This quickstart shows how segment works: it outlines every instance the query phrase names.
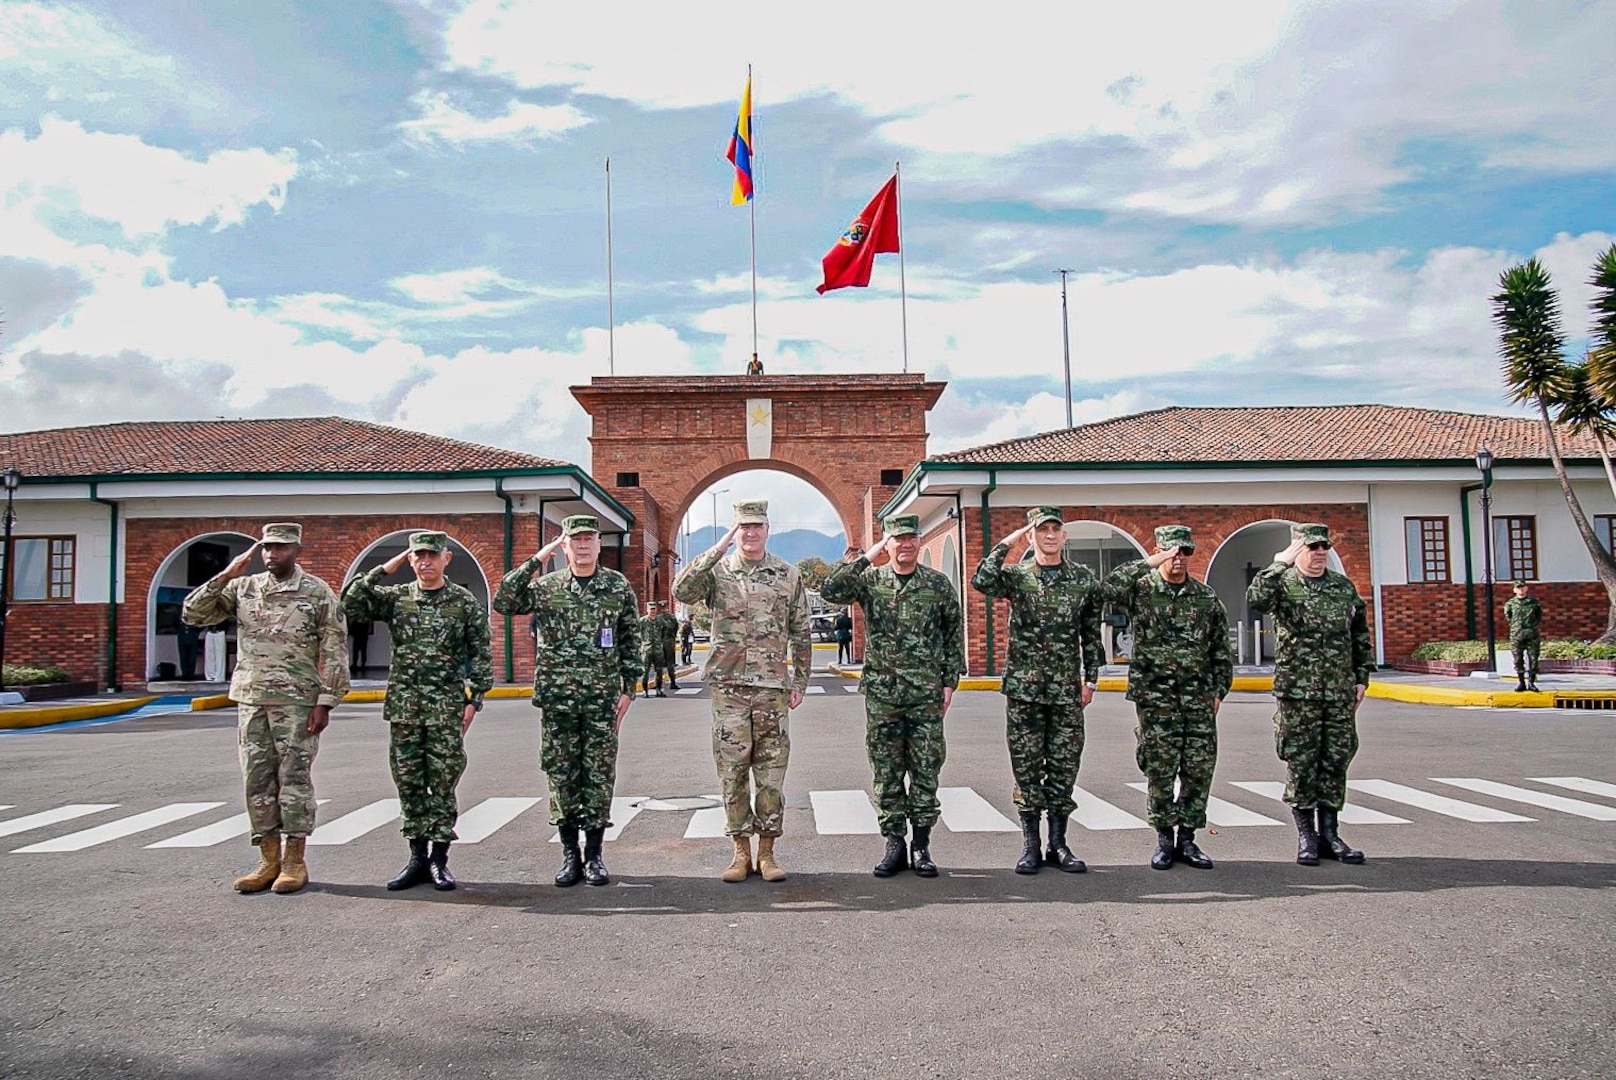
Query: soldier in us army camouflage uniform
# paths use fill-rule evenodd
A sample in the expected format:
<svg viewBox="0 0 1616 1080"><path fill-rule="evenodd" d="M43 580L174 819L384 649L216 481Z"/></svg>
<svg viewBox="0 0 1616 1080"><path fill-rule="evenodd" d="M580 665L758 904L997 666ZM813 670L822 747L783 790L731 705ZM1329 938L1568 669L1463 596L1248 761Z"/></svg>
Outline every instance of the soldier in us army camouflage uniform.
<svg viewBox="0 0 1616 1080"><path fill-rule="evenodd" d="M494 680L487 612L468 590L444 577L453 556L446 533L420 530L410 535L406 551L351 581L342 593L343 608L352 621L387 621L392 645L384 718L389 724L390 767L401 804L401 831L409 843L410 857L404 869L386 884L389 890L403 890L429 879L437 890L452 890L456 883L446 864L458 814L454 789L467 764L463 739ZM384 578L398 571L407 560L417 579L408 585L383 585Z"/></svg>
<svg viewBox="0 0 1616 1080"><path fill-rule="evenodd" d="M1374 660L1364 604L1349 578L1328 568L1330 536L1327 525L1310 523L1291 526L1292 543L1252 580L1247 596L1250 606L1273 617L1276 628L1274 692L1278 705L1275 720L1276 751L1289 768L1284 800L1291 805L1298 832L1298 864L1313 866L1323 857L1355 864L1364 862L1363 852L1351 848L1338 836L1338 814L1347 797L1346 774L1359 745L1354 717L1368 686Z"/></svg>
<svg viewBox="0 0 1616 1080"><path fill-rule="evenodd" d="M1513 588L1513 597L1504 605L1513 660L1518 680L1517 691L1538 691L1537 680L1539 655L1541 650L1541 625L1543 614L1540 602L1529 595L1530 584L1524 580L1515 580Z"/></svg>
<svg viewBox="0 0 1616 1080"><path fill-rule="evenodd" d="M329 723L330 711L349 691L346 651L346 622L337 597L327 584L297 566L302 537L301 525L283 522L264 526L261 542L234 559L222 572L187 595L181 612L185 623L208 627L233 618L237 623L239 656L229 695L238 705L238 742L252 842L260 851L259 867L232 883L238 892L296 892L308 882L304 842L315 826L316 804L310 772L318 749L318 736ZM257 552L262 552L267 571L246 576L246 569Z"/></svg>
<svg viewBox="0 0 1616 1080"><path fill-rule="evenodd" d="M1186 560L1196 550L1189 527L1174 524L1155 528L1155 554L1119 567L1104 581L1104 598L1129 613L1133 636L1127 696L1136 705L1137 762L1147 781L1148 822L1157 830L1158 844L1150 864L1157 869L1169 869L1177 858L1198 869L1212 869L1213 863L1195 843L1195 831L1204 827L1217 752L1216 715L1233 682L1226 609L1212 588L1188 575Z"/></svg>
<svg viewBox="0 0 1616 1080"><path fill-rule="evenodd" d="M662 689L661 671L659 665L661 651L659 637L660 632L655 612L655 602L648 602L645 606L645 613L638 621L640 640L642 673L641 688L644 697L649 698L652 692L652 673L655 668L657 679L655 687L656 697L666 697Z"/></svg>
<svg viewBox="0 0 1616 1080"><path fill-rule="evenodd" d="M855 549L835 565L820 594L831 604L860 604L864 611L867 639L861 686L867 709L866 749L871 764L881 832L886 838L886 850L872 873L887 878L906 866L922 877L936 877L939 872L929 850L930 834L940 815L939 774L945 760L944 718L964 667L961 608L956 590L940 572L919 565L919 517L899 514L883 521L884 538L867 551L854 557Z"/></svg>
<svg viewBox="0 0 1616 1080"><path fill-rule="evenodd" d="M1043 506L1027 511L1027 524L1002 540L985 556L972 578L971 587L988 596L1009 600L1009 649L1001 690L1006 697L1007 734L1024 847L1015 869L1018 874L1036 874L1044 862L1068 873L1082 873L1087 866L1071 852L1066 840L1069 817L1077 809L1073 795L1084 742L1084 709L1093 698L1103 660L1100 632L1101 584L1092 570L1064 558L1065 530L1059 507ZM1031 537L1033 559L1005 565L1014 544ZM1041 856L1040 813L1047 814L1049 826L1048 846Z"/></svg>
<svg viewBox="0 0 1616 1080"><path fill-rule="evenodd" d="M733 844L732 862L719 876L728 883L744 882L754 866L766 882L782 881L787 875L775 855L775 842L784 829L783 783L789 759L789 712L802 702L810 675L809 607L799 570L767 552L768 519L765 501L736 502L735 523L713 548L694 559L677 578L672 592L679 602L705 604L712 613L711 644L705 670L714 708L713 751L724 799L726 831ZM753 864L749 833L758 834L757 859ZM727 550L738 540L737 551L726 556Z"/></svg>
<svg viewBox="0 0 1616 1080"><path fill-rule="evenodd" d="M563 520L562 535L503 578L492 604L496 611L506 615L535 614L537 647L532 705L542 710L541 761L550 789L549 823L558 827L563 847L563 866L554 878L557 886L610 883L602 852L615 782L620 726L633 700L633 692L641 667L637 598L624 575L599 565L600 521L592 515L573 515ZM534 578L558 547L566 554L567 567ZM580 829L586 840L581 856L578 845Z"/></svg>

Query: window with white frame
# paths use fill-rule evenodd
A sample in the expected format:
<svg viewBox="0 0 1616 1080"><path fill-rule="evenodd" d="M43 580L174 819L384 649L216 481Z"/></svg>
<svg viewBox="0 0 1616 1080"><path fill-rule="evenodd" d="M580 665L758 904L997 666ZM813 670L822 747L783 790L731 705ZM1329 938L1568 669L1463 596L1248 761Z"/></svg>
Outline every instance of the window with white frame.
<svg viewBox="0 0 1616 1080"><path fill-rule="evenodd" d="M1493 518L1494 581L1511 581L1516 579L1535 580L1538 575L1534 516L1504 516Z"/></svg>
<svg viewBox="0 0 1616 1080"><path fill-rule="evenodd" d="M1407 517L1405 521L1405 542L1407 577L1408 583L1446 583L1450 581L1448 545L1448 519L1444 517Z"/></svg>
<svg viewBox="0 0 1616 1080"><path fill-rule="evenodd" d="M10 562L10 602L72 601L74 593L74 577L75 541L73 537L13 537L9 551L0 551L0 575L6 561Z"/></svg>

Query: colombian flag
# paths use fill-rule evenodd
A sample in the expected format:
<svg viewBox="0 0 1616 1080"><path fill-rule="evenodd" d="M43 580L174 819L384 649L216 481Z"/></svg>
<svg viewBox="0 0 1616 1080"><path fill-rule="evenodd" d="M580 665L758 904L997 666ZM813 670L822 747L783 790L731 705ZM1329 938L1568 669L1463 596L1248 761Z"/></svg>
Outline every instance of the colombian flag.
<svg viewBox="0 0 1616 1080"><path fill-rule="evenodd" d="M752 81L750 70L740 104L737 122L725 156L733 164L735 171L731 201L733 205L741 205L753 198L753 176L752 169L753 141L751 127L751 97Z"/></svg>

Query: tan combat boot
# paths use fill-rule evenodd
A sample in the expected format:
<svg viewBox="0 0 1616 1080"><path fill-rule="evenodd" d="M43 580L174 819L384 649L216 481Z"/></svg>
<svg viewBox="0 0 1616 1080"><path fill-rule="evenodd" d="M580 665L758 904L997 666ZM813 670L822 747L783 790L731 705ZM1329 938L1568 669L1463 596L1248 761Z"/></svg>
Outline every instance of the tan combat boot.
<svg viewBox="0 0 1616 1080"><path fill-rule="evenodd" d="M281 866L281 871L271 887L273 892L280 894L293 893L303 888L308 882L308 871L304 860L305 838L286 837Z"/></svg>
<svg viewBox="0 0 1616 1080"><path fill-rule="evenodd" d="M260 853L260 862L257 868L249 873L236 879L233 883L233 888L240 893L255 893L269 888L279 875L281 867L281 838L278 833L263 835L258 845Z"/></svg>
<svg viewBox="0 0 1616 1080"><path fill-rule="evenodd" d="M728 883L744 882L752 870L750 837L744 834L732 837L734 848L733 862L721 874L721 880Z"/></svg>
<svg viewBox="0 0 1616 1080"><path fill-rule="evenodd" d="M775 836L760 836L758 842L757 864L759 872L766 882L778 882L786 879L787 873L784 869L776 860L774 854Z"/></svg>

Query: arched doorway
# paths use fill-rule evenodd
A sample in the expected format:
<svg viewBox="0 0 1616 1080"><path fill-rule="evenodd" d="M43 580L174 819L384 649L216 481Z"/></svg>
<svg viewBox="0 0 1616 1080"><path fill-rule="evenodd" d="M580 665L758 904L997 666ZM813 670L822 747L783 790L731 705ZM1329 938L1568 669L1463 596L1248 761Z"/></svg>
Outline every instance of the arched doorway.
<svg viewBox="0 0 1616 1080"><path fill-rule="evenodd" d="M1066 526L1065 558L1087 567L1102 579L1117 567L1144 557L1147 553L1126 533L1105 521L1070 521ZM1102 623L1102 636L1107 662L1115 662L1126 657L1131 652L1131 634L1108 610ZM1029 543L1024 557L1031 557L1032 547Z"/></svg>
<svg viewBox="0 0 1616 1080"><path fill-rule="evenodd" d="M145 672L149 682L183 679L186 675L181 657L181 608L188 593L220 572L234 559L257 543L256 538L234 532L213 532L194 537L177 546L160 564L148 592L146 616L146 655ZM227 672L232 669L235 650L235 633L233 625L226 636ZM192 680L201 678L203 663L201 646L197 645L190 674Z"/></svg>
<svg viewBox="0 0 1616 1080"><path fill-rule="evenodd" d="M361 624L350 621L350 673L353 678L370 679L386 679L390 664L390 633L385 623ZM487 611L490 600L490 588L478 562L460 542L450 535L449 548L453 554L446 575L449 581L467 588ZM406 549L410 534L417 530L400 530L381 537L364 549L343 577L344 584L376 567L384 564ZM385 580L389 584L406 584L414 579L407 564Z"/></svg>
<svg viewBox="0 0 1616 1080"><path fill-rule="evenodd" d="M1291 520L1267 519L1242 526L1229 535L1213 554L1208 565L1206 580L1224 603L1231 623L1237 628L1235 644L1236 661L1243 663L1263 663L1273 658L1272 628L1261 613L1251 609L1245 594L1255 574L1272 563L1274 554L1289 546ZM1345 572L1336 551L1329 552L1329 568L1339 572Z"/></svg>

